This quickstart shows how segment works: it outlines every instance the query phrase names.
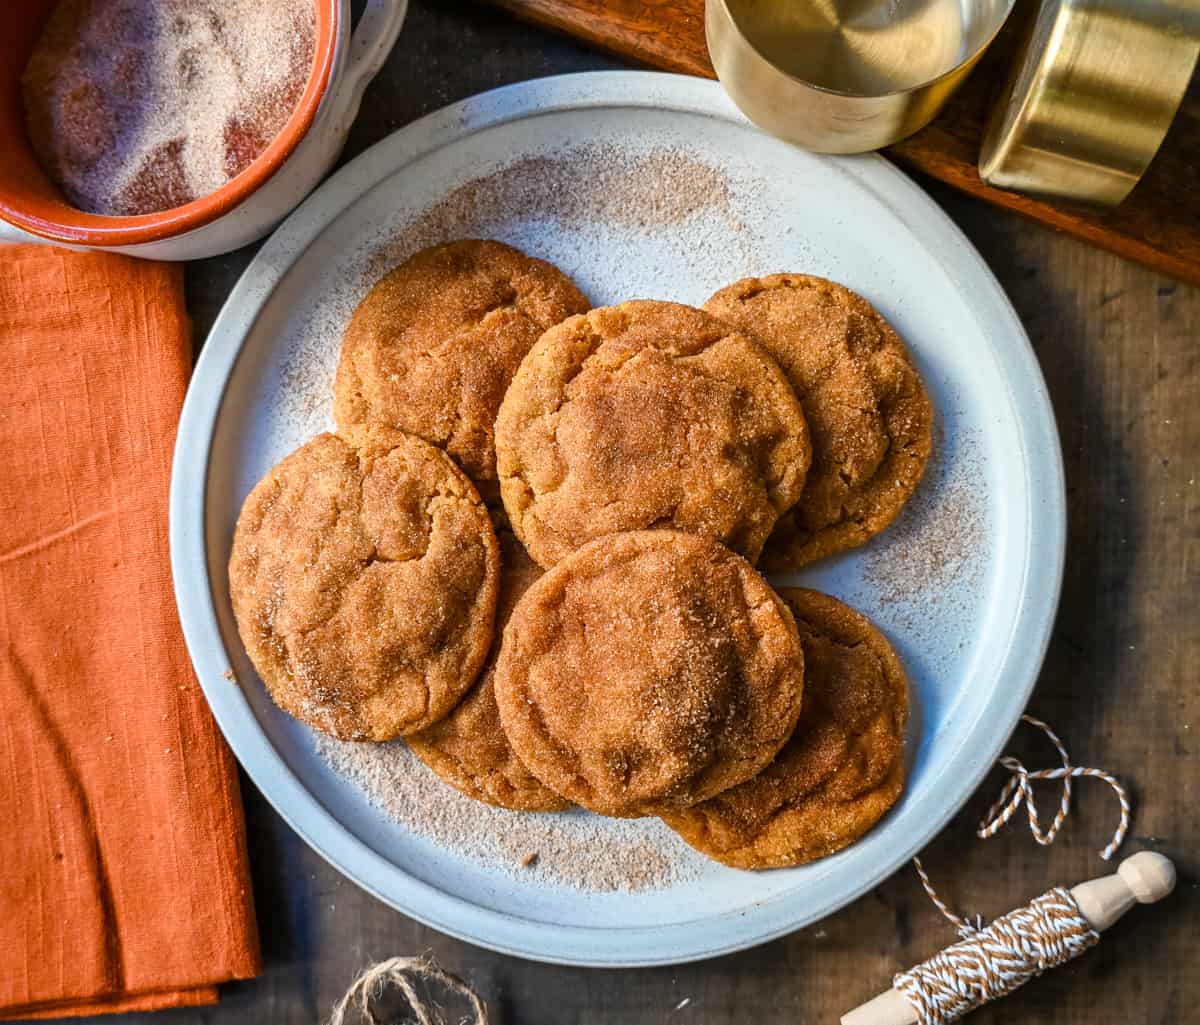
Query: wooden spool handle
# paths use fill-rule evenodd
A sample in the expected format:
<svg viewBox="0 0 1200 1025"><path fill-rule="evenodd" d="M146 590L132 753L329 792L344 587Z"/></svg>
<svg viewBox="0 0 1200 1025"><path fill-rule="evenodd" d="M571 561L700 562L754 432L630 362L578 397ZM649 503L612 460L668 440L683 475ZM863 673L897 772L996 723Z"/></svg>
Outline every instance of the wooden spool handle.
<svg viewBox="0 0 1200 1025"><path fill-rule="evenodd" d="M1115 874L1083 882L1070 890L1083 915L1098 933L1108 928L1136 903L1150 904L1161 900L1172 892L1176 879L1175 867L1168 857L1150 851L1142 851L1122 861ZM890 989L841 1017L841 1025L916 1025L918 1018L916 1012L899 990Z"/></svg>

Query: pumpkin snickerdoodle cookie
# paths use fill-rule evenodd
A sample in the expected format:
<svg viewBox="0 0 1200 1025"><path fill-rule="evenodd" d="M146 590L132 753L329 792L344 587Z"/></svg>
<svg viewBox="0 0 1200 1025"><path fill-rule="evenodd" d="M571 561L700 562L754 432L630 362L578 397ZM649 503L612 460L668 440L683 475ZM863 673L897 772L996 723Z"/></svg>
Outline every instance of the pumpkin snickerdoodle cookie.
<svg viewBox="0 0 1200 1025"><path fill-rule="evenodd" d="M503 731L495 696L493 678L503 628L520 598L542 573L510 532L502 531L499 536L502 568L495 637L489 661L470 691L445 719L405 740L416 756L446 782L471 797L504 808L525 811L555 811L565 809L570 804L538 781L517 758Z"/></svg>
<svg viewBox="0 0 1200 1025"><path fill-rule="evenodd" d="M590 305L573 283L553 265L495 241L465 240L439 245L416 253L380 280L357 308L346 331L335 383L335 418L339 429L370 422L405 430L445 449L484 492L496 497L493 423L504 393L521 360L543 332L566 317L587 310Z"/></svg>
<svg viewBox="0 0 1200 1025"><path fill-rule="evenodd" d="M907 676L890 643L867 618L833 598L807 589L786 589L779 592L794 614L804 652L805 682L801 717L792 737L766 769L752 780L685 810L662 815L690 846L731 867L754 869L799 865L833 853L856 841L879 820L900 795L904 780L903 739L908 713Z"/></svg>
<svg viewBox="0 0 1200 1025"><path fill-rule="evenodd" d="M515 531L535 560L547 568L595 537L625 531L666 527L719 540L754 561L778 517L800 496L811 455L805 418L785 375L760 344L705 313L677 303L633 301L570 318L544 334L520 366L503 401L496 424L497 462L505 508Z"/></svg>
<svg viewBox="0 0 1200 1025"><path fill-rule="evenodd" d="M749 779L766 766L789 737L799 714L804 660L790 613L750 563L720 545L695 535L665 530L618 534L595 540L563 560L530 587L508 620L495 673L495 690L504 729L519 758L541 781L567 799L603 814L634 817L687 807Z"/></svg>
<svg viewBox="0 0 1200 1025"><path fill-rule="evenodd" d="M374 427L317 436L274 467L245 500L237 525L229 568L231 594L238 627L250 657L277 705L309 725L343 739L382 741L428 727L449 712L472 683L484 661L491 641L499 578L498 545L485 508L472 484L444 453L421 440L390 429Z"/></svg>
<svg viewBox="0 0 1200 1025"><path fill-rule="evenodd" d="M885 319L862 296L823 278L793 274L779 274L761 278L748 278L721 289L706 302L704 310L761 341L783 369L799 397L811 431L814 458L798 503L782 516L763 552L762 564L770 570L796 569L819 558L858 546L890 524L919 483L931 450L932 407L905 346Z"/></svg>

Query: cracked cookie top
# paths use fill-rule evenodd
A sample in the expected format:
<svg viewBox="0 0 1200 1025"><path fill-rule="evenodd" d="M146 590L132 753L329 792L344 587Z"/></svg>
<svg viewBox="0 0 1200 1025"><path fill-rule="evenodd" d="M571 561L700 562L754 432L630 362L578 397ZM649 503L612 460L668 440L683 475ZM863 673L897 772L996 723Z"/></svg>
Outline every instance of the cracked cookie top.
<svg viewBox="0 0 1200 1025"><path fill-rule="evenodd" d="M487 664L471 690L446 718L406 740L413 753L443 780L469 796L500 807L524 811L555 811L565 809L570 804L536 779L515 754L502 728L493 685L495 662L501 643L501 632L519 599L542 573L509 531L498 533L502 565L495 637Z"/></svg>
<svg viewBox="0 0 1200 1025"><path fill-rule="evenodd" d="M496 423L497 462L504 506L514 530L537 562L548 567L596 537L623 531L666 528L712 537L754 561L779 516L798 499L810 460L809 436L801 408L783 372L758 342L697 309L669 302L634 301L572 317L546 332L522 362L503 401Z"/></svg>
<svg viewBox="0 0 1200 1025"><path fill-rule="evenodd" d="M433 247L416 253L378 282L356 310L346 332L336 377L334 415L339 429L373 422L407 431L445 449L485 492L495 492L494 419L514 371L541 333L567 316L585 311L589 304L573 283L554 266L496 241L464 240Z"/></svg>
<svg viewBox="0 0 1200 1025"><path fill-rule="evenodd" d="M805 681L801 717L790 740L760 775L707 801L662 817L687 843L720 862L737 868L756 869L799 865L833 853L851 844L873 826L899 797L904 781L903 741L909 706L907 678L900 660L883 634L864 616L828 595L805 589L783 589L779 593L794 615L804 653Z"/></svg>
<svg viewBox="0 0 1200 1025"><path fill-rule="evenodd" d="M770 277L744 279L718 291L705 303L704 310L761 341L784 370L799 399L812 434L813 460L800 501L780 519L763 552L762 563L768 570L794 570L817 559L856 547L888 526L918 485L931 450L932 408L920 378L901 339L872 305L851 290L819 277L779 273Z"/></svg>
<svg viewBox="0 0 1200 1025"><path fill-rule="evenodd" d="M499 558L496 539L485 508L472 484L444 453L421 440L387 428L370 427L316 437L276 465L246 498L236 527L229 568L231 595L241 637L259 674L278 706L307 724L342 739L382 741L428 727L451 711L478 674L491 643L498 588Z"/></svg>
<svg viewBox="0 0 1200 1025"><path fill-rule="evenodd" d="M804 673L802 655L791 614L763 579L743 558L714 542L691 534L662 530L620 534L598 539L562 560L528 589L508 620L495 672L495 692L504 729L520 760L547 786L575 803L606 815L639 816L686 807L751 778L768 763L790 735L799 713Z"/></svg>

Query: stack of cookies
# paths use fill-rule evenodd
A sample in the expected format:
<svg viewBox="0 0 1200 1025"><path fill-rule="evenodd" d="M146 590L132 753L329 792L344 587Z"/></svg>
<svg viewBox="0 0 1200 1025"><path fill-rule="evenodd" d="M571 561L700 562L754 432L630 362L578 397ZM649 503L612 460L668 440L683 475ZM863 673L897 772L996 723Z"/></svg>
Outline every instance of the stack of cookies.
<svg viewBox="0 0 1200 1025"><path fill-rule="evenodd" d="M550 812L575 804L607 816L659 816L691 845L727 865L751 869L801 864L843 848L872 827L901 793L908 693L904 669L888 641L864 616L828 595L799 588L773 590L754 565L785 572L861 544L889 524L916 487L929 455L932 411L904 344L867 301L833 282L796 274L744 280L718 291L701 310L669 302L637 301L595 310L560 270L494 241L460 241L419 252L378 283L357 310L347 330L335 385L336 434L320 435L277 465L248 497L238 522L229 569L233 604L246 649L277 704L304 722L342 739L379 742L401 737L439 777L473 798L514 810Z"/></svg>

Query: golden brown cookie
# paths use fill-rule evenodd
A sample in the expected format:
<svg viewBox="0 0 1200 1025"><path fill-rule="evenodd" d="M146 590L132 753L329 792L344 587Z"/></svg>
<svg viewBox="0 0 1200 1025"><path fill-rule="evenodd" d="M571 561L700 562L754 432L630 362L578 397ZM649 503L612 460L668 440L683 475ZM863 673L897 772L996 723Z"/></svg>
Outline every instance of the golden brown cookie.
<svg viewBox="0 0 1200 1025"><path fill-rule="evenodd" d="M759 344L696 309L668 302L634 301L571 318L544 334L522 363L502 403L496 425L497 459L504 504L514 529L535 560L547 568L597 536L633 530L667 527L713 538L755 561L776 520L800 495L810 458L808 432L799 404L781 370Z"/></svg>
<svg viewBox="0 0 1200 1025"><path fill-rule="evenodd" d="M373 427L317 436L274 467L246 498L236 527L229 569L232 599L240 633L255 666L277 705L306 723L339 738L381 741L423 729L448 714L477 676L491 643L499 577L498 545L485 508L472 484L444 453L421 440L386 428Z"/></svg>
<svg viewBox="0 0 1200 1025"><path fill-rule="evenodd" d="M779 592L794 614L804 652L805 682L801 717L792 737L761 775L691 808L662 816L695 849L731 867L754 869L800 865L833 853L853 843L875 824L899 797L904 781L903 739L908 715L908 685L903 665L885 637L866 617L826 594L804 589L786 589Z"/></svg>
<svg viewBox="0 0 1200 1025"><path fill-rule="evenodd" d="M902 341L883 317L860 295L822 278L790 273L741 280L717 292L704 306L709 313L760 340L781 365L800 399L812 436L813 457L804 490L797 504L780 519L763 552L761 563L770 570L793 570L820 558L858 546L890 524L919 483L931 450L932 409L920 378Z"/></svg>
<svg viewBox="0 0 1200 1025"><path fill-rule="evenodd" d="M605 815L636 816L689 806L748 779L765 767L790 735L799 713L804 661L790 613L758 573L742 557L703 537L666 530L613 535L594 541L561 561L530 587L509 618L495 672L495 690L504 729L519 758L542 782L569 800Z"/></svg>
<svg viewBox="0 0 1200 1025"><path fill-rule="evenodd" d="M575 285L556 267L495 241L465 240L432 247L416 253L378 282L356 310L346 332L335 382L335 418L340 430L362 423L379 423L407 431L445 449L485 492L496 477L493 426L502 398L522 358L546 329L590 306Z"/></svg>
<svg viewBox="0 0 1200 1025"><path fill-rule="evenodd" d="M406 739L412 751L443 780L474 799L508 809L524 811L559 811L570 804L538 781L517 758L503 731L493 688L494 663L499 651L501 633L519 599L542 573L510 532L498 533L501 555L501 580L496 622L496 635L489 660L472 689L446 719Z"/></svg>

